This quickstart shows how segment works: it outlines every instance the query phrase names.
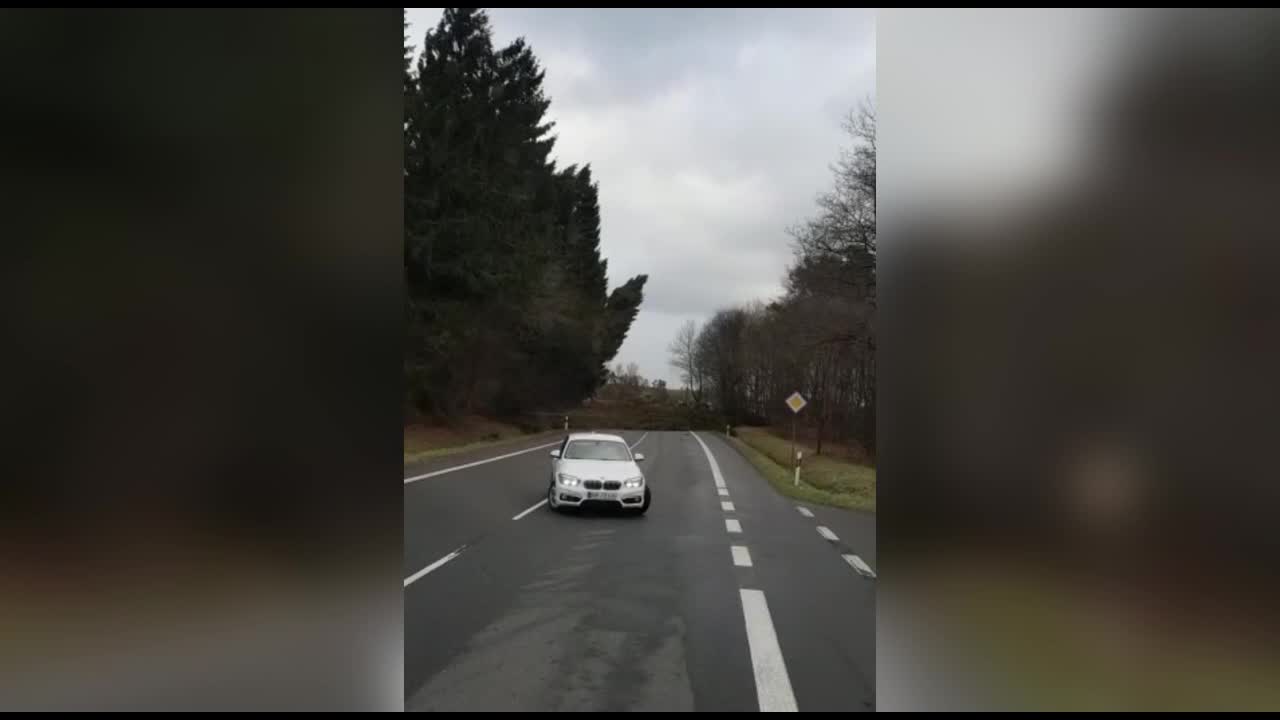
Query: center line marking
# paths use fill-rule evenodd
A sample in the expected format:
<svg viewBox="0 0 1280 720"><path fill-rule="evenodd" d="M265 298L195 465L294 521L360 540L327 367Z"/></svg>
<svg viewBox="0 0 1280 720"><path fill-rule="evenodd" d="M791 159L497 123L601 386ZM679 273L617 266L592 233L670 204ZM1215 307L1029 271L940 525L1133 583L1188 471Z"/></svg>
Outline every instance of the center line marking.
<svg viewBox="0 0 1280 720"><path fill-rule="evenodd" d="M705 442L695 433L691 431L690 433L702 448L708 460L712 470L714 482L718 488L725 488L725 483L719 467L714 457Z"/></svg>
<svg viewBox="0 0 1280 720"><path fill-rule="evenodd" d="M801 506L797 506L797 509L802 516L809 518L813 518L814 514L808 508Z"/></svg>
<svg viewBox="0 0 1280 720"><path fill-rule="evenodd" d="M730 501L722 501L721 504L722 510L726 512L734 512L735 508L734 503Z"/></svg>
<svg viewBox="0 0 1280 720"><path fill-rule="evenodd" d="M747 547L743 546L734 545L730 547L734 565L740 567L752 567L752 561Z"/></svg>
<svg viewBox="0 0 1280 720"><path fill-rule="evenodd" d="M545 498L532 506L512 517L513 521L520 519L547 503L549 499Z"/></svg>
<svg viewBox="0 0 1280 720"><path fill-rule="evenodd" d="M758 699L759 710L763 712L797 712L798 708L764 593L753 589L741 589L740 593Z"/></svg>
<svg viewBox="0 0 1280 720"><path fill-rule="evenodd" d="M723 497L728 497L729 495L727 488L717 488L718 494Z"/></svg>
<svg viewBox="0 0 1280 720"><path fill-rule="evenodd" d="M875 573L861 558L856 555L841 555L860 575L872 578L876 577Z"/></svg>
<svg viewBox="0 0 1280 720"><path fill-rule="evenodd" d="M726 519L725 521L727 533L742 533L742 529L739 520L735 519Z"/></svg>
<svg viewBox="0 0 1280 720"><path fill-rule="evenodd" d="M840 539L828 528L824 526L818 526L817 531L821 536L829 541L836 542Z"/></svg>
<svg viewBox="0 0 1280 720"><path fill-rule="evenodd" d="M411 584L427 574L437 569L447 563L461 554L466 547L465 544L452 552L415 573L409 577L404 579L404 587L408 587Z"/></svg>

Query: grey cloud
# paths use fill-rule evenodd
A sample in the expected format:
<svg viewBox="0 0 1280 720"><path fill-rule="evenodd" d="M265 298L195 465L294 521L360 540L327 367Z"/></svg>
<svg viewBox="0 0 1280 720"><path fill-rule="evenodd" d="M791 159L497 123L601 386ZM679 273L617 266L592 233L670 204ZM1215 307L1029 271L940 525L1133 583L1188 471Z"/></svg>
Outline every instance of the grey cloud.
<svg viewBox="0 0 1280 720"><path fill-rule="evenodd" d="M582 99L596 102L647 96L691 73L732 66L740 44L766 36L782 38L794 46L810 42L847 42L857 34L850 32L851 25L868 26L871 22L870 11L754 9L736 10L704 9L596 9L495 9L491 14L500 37L525 36L531 43L570 46L583 50L599 63L609 82L598 83L583 89L589 96Z"/></svg>
<svg viewBox="0 0 1280 720"><path fill-rule="evenodd" d="M830 185L830 167L845 139L839 127L842 115L875 91L875 12L855 9L659 10L496 9L489 11L498 43L523 36L543 63L557 137L556 158L561 165L590 163L601 190L602 249L613 286L640 272L650 276L641 313L615 361L637 363L645 376L679 382L667 365L666 346L680 324L689 318L704 321L717 309L754 299L767 300L777 293L792 252L786 230L812 213L814 197ZM420 46L422 32L439 20L439 10L410 9L411 42Z"/></svg>

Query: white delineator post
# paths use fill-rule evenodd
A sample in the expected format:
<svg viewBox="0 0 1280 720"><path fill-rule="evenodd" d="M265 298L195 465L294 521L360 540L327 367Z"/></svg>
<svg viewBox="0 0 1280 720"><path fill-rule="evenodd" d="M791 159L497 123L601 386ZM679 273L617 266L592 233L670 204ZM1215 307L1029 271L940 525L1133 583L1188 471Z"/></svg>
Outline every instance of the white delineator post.
<svg viewBox="0 0 1280 720"><path fill-rule="evenodd" d="M796 460L795 465L795 476L794 485L798 486L800 479L800 471L803 455L802 451L797 451L795 456Z"/></svg>
<svg viewBox="0 0 1280 720"><path fill-rule="evenodd" d="M569 427L569 419L567 415L564 418L564 430L568 431Z"/></svg>

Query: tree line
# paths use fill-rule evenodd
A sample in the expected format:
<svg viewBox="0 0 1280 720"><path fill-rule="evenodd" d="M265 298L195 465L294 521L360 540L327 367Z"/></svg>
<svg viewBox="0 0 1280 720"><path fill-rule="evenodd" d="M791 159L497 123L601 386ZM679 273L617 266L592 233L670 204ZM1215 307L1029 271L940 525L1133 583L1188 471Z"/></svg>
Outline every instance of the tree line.
<svg viewBox="0 0 1280 720"><path fill-rule="evenodd" d="M693 320L682 326L670 346L671 363L680 373L691 402L708 407L735 424L788 424L792 416L783 399L797 390L810 402L799 418L821 451L824 439L859 445L873 458L876 445L876 143L875 110L867 103L849 114L843 126L851 141L833 166L834 186L817 198L817 214L790 230L794 255L786 275L782 297L721 310L700 326Z"/></svg>
<svg viewBox="0 0 1280 720"><path fill-rule="evenodd" d="M416 55L406 35L403 67L404 113L404 254L407 343L404 355L405 402L409 411L444 418L469 413L502 415L575 405L589 396L607 379L606 365L620 348L642 301L646 275L635 276L608 293L607 261L601 257L598 188L589 166L557 168L550 157L555 141L546 115L550 102L543 90L544 71L523 39L495 48L487 14L479 9L448 8L437 25L426 32L421 52Z"/></svg>

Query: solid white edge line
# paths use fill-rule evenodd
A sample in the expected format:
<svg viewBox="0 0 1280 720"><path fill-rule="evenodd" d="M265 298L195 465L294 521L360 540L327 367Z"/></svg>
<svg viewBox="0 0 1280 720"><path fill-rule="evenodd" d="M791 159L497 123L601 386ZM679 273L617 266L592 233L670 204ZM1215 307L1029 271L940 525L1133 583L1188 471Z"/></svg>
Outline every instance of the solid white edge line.
<svg viewBox="0 0 1280 720"><path fill-rule="evenodd" d="M497 461L539 450L554 446L559 445L561 441L554 442L506 454L469 463L423 474L403 479L404 484L473 467Z"/></svg>
<svg viewBox="0 0 1280 720"><path fill-rule="evenodd" d="M797 509L802 516L809 518L813 518L814 514L808 508L801 506L797 506Z"/></svg>
<svg viewBox="0 0 1280 720"><path fill-rule="evenodd" d="M759 709L763 712L797 712L798 708L764 593L753 589L739 589L756 687Z"/></svg>
<svg viewBox="0 0 1280 720"><path fill-rule="evenodd" d="M639 440L637 440L634 444L630 445L630 449L633 449L641 443L647 436L648 432L646 431Z"/></svg>
<svg viewBox="0 0 1280 720"><path fill-rule="evenodd" d="M828 528L824 526L818 526L817 531L822 537L830 541L835 542L839 540L837 536Z"/></svg>
<svg viewBox="0 0 1280 720"><path fill-rule="evenodd" d="M427 574L437 569L447 563L461 554L467 546L463 545L454 551L436 561L410 576L404 579L404 587L408 587L411 584Z"/></svg>
<svg viewBox="0 0 1280 720"><path fill-rule="evenodd" d="M734 565L740 567L752 567L753 563L747 546L731 545L731 553Z"/></svg>
<svg viewBox="0 0 1280 720"><path fill-rule="evenodd" d="M736 519L728 518L725 522L727 532L732 533L741 533L742 531L740 521Z"/></svg>
<svg viewBox="0 0 1280 720"><path fill-rule="evenodd" d="M695 433L690 430L690 433L702 448L710 464L715 484L719 488L725 487L725 483L719 467L709 448L703 440Z"/></svg>
<svg viewBox="0 0 1280 720"><path fill-rule="evenodd" d="M858 555L841 555L860 575L869 576L867 577L876 578L876 574Z"/></svg>
<svg viewBox="0 0 1280 720"><path fill-rule="evenodd" d="M549 499L545 498L539 502L516 515L511 518L515 521L520 519L547 503Z"/></svg>
<svg viewBox="0 0 1280 720"><path fill-rule="evenodd" d="M721 504L722 510L726 512L734 512L735 508L734 503L730 501L722 501Z"/></svg>
<svg viewBox="0 0 1280 720"><path fill-rule="evenodd" d="M729 495L727 488L717 488L718 494L723 497L728 497Z"/></svg>

